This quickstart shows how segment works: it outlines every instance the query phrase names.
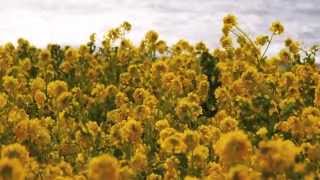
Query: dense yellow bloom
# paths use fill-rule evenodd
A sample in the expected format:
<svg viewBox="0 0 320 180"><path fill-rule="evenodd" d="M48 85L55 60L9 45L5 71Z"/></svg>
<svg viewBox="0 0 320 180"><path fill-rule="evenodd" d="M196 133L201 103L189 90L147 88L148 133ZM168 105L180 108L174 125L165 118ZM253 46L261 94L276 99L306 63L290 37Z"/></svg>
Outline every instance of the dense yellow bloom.
<svg viewBox="0 0 320 180"><path fill-rule="evenodd" d="M252 146L250 141L249 140L247 135L242 131L233 131L222 135L218 141L214 146L214 150L220 158L222 163L230 164L230 163L242 161L247 159L252 151Z"/></svg>
<svg viewBox="0 0 320 180"><path fill-rule="evenodd" d="M17 139L19 142L23 142L27 140L29 140L33 143L40 148L46 148L45 145L48 145L51 141L51 137L48 130L40 124L40 121L36 119L30 120L26 119L28 120L23 120L18 123L14 130L15 135Z"/></svg>
<svg viewBox="0 0 320 180"><path fill-rule="evenodd" d="M229 14L223 18L221 47L210 50L204 42L193 43L182 39L172 45L161 39L157 31L148 31L138 46L126 37L132 26L127 21L105 33L102 43L97 42L96 34L91 34L87 42L77 46L50 44L44 48L37 48L28 41L20 38L16 44L7 43L0 46L0 179L26 179L87 180L103 179L119 180L144 179L151 180L202 179L206 180L251 179L315 179L319 177L320 143L320 80L319 69L316 63L320 46L314 46L306 50L300 48L300 42L289 38L285 40L282 48L270 57L268 50L271 40L285 31L281 22L274 22L270 28L272 35L258 35L253 38L238 25L236 16Z"/></svg>
<svg viewBox="0 0 320 180"><path fill-rule="evenodd" d="M88 178L91 180L104 180L107 178L110 180L119 180L120 178L120 168L118 160L112 156L108 155L102 155L97 157L96 157L91 160L89 166Z"/></svg>

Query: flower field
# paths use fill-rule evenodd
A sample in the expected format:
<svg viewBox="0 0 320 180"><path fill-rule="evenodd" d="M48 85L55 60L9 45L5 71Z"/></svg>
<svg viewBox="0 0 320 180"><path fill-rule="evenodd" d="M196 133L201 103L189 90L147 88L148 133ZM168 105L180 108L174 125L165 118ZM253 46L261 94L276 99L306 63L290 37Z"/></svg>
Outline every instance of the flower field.
<svg viewBox="0 0 320 180"><path fill-rule="evenodd" d="M269 34L252 37L242 29L235 16L230 14L223 18L222 36L219 49L210 49L202 42L192 44L185 40L181 40L170 46L154 31L148 31L137 46L126 37L132 26L127 22L106 32L102 42L96 42L95 34L91 35L88 42L77 47L49 44L44 48L37 48L25 39L18 39L17 45L7 43L0 46L0 180L87 180L177 180L245 180L268 179L320 179L320 72L315 62L320 47L316 45L304 50L296 39L287 38L278 53L267 56L271 41L282 35L286 28L277 20L270 25Z"/></svg>

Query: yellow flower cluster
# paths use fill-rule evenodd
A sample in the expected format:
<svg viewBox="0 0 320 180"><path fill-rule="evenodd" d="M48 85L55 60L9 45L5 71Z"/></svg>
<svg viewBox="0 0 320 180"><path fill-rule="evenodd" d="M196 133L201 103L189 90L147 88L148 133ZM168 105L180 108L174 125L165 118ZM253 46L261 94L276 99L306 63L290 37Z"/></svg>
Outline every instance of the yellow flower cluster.
<svg viewBox="0 0 320 180"><path fill-rule="evenodd" d="M163 180L182 179L186 180L241 179L245 180L268 179L317 179L320 175L320 83L319 69L315 63L316 54L320 49L317 45L307 50L302 49L299 42L290 38L285 39L283 48L273 56L265 56L272 40L285 31L283 25L277 21L270 26L270 35L263 34L251 39L250 34L242 30L236 16L230 14L223 18L222 36L220 40L221 47L211 50L202 42L192 44L185 40L180 40L169 47L156 31L148 31L139 45L135 45L125 36L131 29L131 24L127 22L105 33L100 46L96 42L96 34L90 35L88 43L75 47L50 44L45 48L37 48L24 39L19 39L16 46L9 42L0 46L0 179L27 180L40 179L71 180L128 180L132 179Z"/></svg>

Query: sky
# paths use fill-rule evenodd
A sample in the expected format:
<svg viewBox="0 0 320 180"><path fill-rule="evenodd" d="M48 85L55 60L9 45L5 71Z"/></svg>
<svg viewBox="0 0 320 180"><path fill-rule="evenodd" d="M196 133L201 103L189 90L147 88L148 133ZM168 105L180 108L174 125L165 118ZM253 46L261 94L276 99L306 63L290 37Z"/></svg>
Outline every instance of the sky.
<svg viewBox="0 0 320 180"><path fill-rule="evenodd" d="M77 46L88 41L90 33L96 33L101 38L106 31L113 27L116 27L124 21L128 21L132 24L133 28L128 36L136 43L141 39L148 30L155 30L159 32L160 38L172 43L180 39L186 39L194 43L201 41L205 42L211 48L218 47L219 39L221 35L222 19L226 14L231 13L235 14L238 18L240 26L248 32L253 37L259 34L269 34L268 29L271 23L276 20L283 22L285 29L285 34L276 38L270 49L271 53L275 52L281 48L283 39L291 37L302 42L304 47L320 43L320 0L204 0L87 0L2 0L0 8L0 44L10 41L15 42L20 37L26 38L33 44L42 47L49 43L58 43L64 45L68 45Z"/></svg>

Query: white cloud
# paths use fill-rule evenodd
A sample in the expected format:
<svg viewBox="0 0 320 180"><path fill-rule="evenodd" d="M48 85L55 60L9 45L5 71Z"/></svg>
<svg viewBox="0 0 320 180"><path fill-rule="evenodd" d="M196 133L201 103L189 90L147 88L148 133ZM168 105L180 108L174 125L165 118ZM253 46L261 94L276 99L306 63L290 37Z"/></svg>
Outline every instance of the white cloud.
<svg viewBox="0 0 320 180"><path fill-rule="evenodd" d="M210 45L210 47L215 47L219 41L221 22L224 15L230 12L236 14L239 18L240 24L253 35L260 33L268 33L269 24L274 20L281 20L285 25L287 32L285 36L275 41L274 50L280 47L280 41L286 36L291 36L303 41L307 45L319 43L320 35L320 25L317 20L320 14L320 7L315 0L306 0L302 1L296 0L270 0L266 1L262 0L231 0L227 1L213 0L174 0L170 1L156 0L67 0L60 1L54 0L11 0L2 3L0 14L0 42L13 41L20 37L24 37L30 40L36 45L43 46L50 42L75 45L85 42L92 32L97 32L101 37L104 31L120 24L125 20L132 22L133 26L133 31L129 34L135 42L142 38L145 32L151 29L159 30L160 38L173 42L181 38L189 39L191 42L204 41Z"/></svg>

